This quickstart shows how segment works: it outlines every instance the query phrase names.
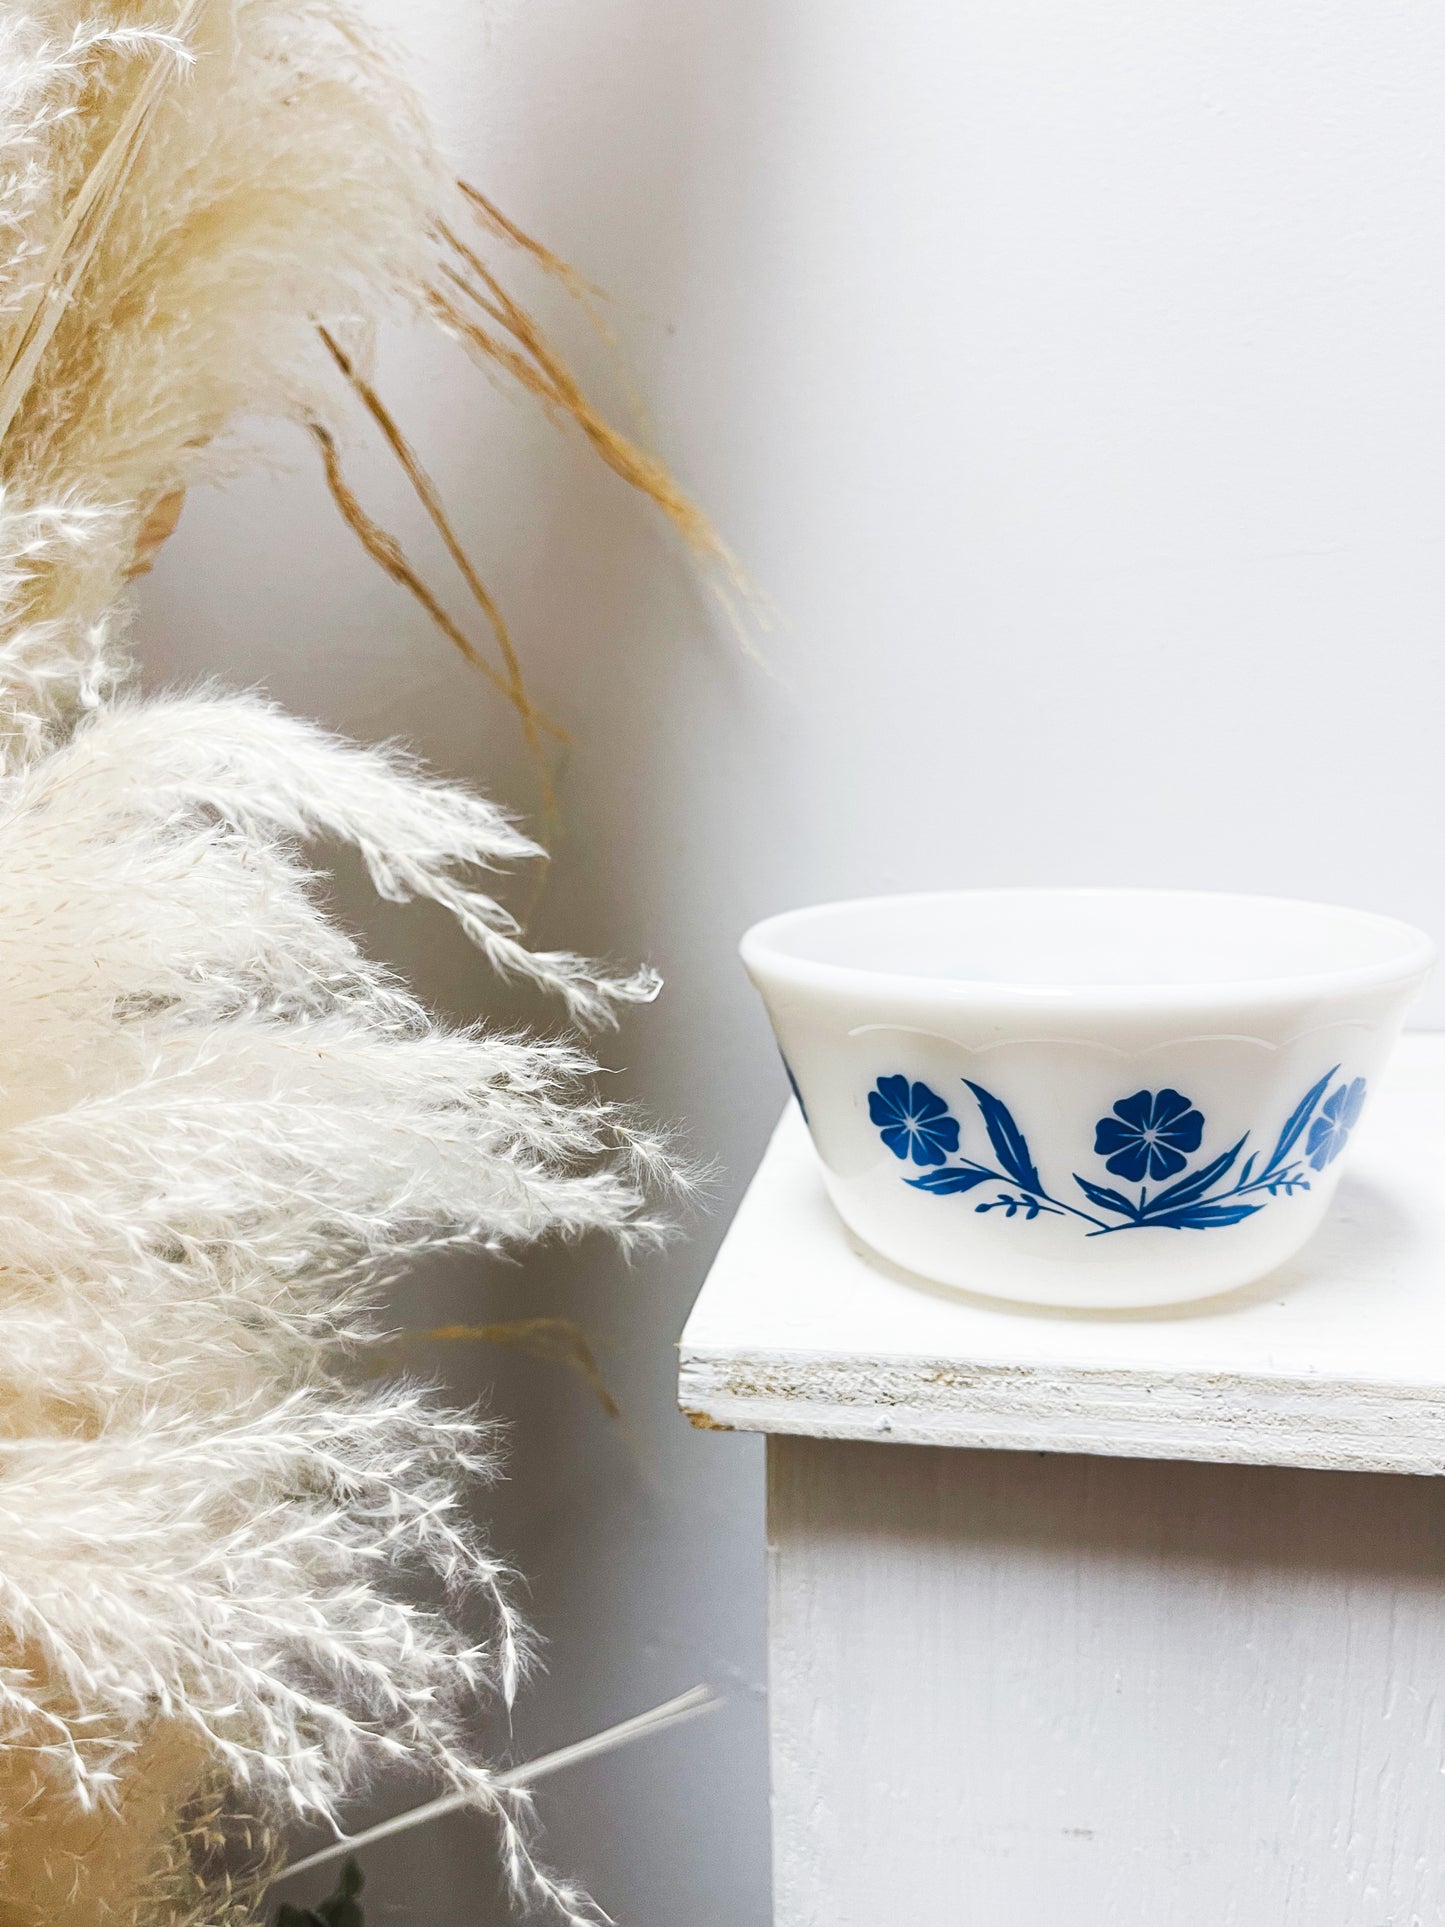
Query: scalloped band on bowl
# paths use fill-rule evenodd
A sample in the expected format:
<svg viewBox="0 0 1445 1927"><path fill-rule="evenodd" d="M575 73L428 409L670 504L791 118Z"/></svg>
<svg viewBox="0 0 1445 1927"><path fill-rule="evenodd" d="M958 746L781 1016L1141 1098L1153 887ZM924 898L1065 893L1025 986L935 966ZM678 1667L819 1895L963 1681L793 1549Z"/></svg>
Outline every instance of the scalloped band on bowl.
<svg viewBox="0 0 1445 1927"><path fill-rule="evenodd" d="M1371 1091L1435 956L1430 939L1404 922L1367 912L1287 899L1174 891L1030 889L955 892L868 899L792 911L757 924L742 941L743 960L764 1001L837 1210L854 1233L883 1258L930 1280L1002 1298L1060 1307L1121 1308L1199 1300L1259 1279L1298 1253L1323 1218Z"/></svg>

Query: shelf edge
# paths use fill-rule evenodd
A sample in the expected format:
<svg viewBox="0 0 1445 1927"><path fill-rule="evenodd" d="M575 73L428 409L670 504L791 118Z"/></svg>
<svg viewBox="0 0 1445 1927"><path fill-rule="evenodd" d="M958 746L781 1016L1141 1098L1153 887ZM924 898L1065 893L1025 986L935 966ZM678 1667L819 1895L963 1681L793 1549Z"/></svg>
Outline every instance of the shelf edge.
<svg viewBox="0 0 1445 1927"><path fill-rule="evenodd" d="M680 1360L679 1406L695 1425L715 1429L975 1448L1435 1475L1445 1472L1445 1391L1435 1387L1217 1372L1205 1375L1122 1370L983 1365L921 1359L864 1360L813 1355L755 1357L684 1350Z"/></svg>

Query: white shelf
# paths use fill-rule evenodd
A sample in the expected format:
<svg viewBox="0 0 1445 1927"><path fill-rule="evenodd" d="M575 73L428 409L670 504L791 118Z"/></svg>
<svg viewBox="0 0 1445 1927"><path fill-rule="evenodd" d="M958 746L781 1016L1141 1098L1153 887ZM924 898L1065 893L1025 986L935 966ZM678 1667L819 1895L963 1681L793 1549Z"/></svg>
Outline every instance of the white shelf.
<svg viewBox="0 0 1445 1927"><path fill-rule="evenodd" d="M826 1200L811 1143L795 1107L787 1110L715 1262L680 1342L680 1405L697 1425L831 1438L1415 1473L1445 1472L1445 1035L1407 1036L1361 1128L1329 1220L1299 1260L1254 1287L1206 1303L1143 1313L1038 1312L928 1284L862 1253Z"/></svg>

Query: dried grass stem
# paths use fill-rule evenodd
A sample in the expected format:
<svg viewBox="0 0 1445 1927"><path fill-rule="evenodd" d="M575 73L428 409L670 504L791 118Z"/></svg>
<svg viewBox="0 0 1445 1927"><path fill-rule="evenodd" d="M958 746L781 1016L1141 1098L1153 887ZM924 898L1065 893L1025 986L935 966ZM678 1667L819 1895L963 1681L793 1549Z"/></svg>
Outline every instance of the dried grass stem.
<svg viewBox="0 0 1445 1927"><path fill-rule="evenodd" d="M539 731L544 728L559 741L570 741L569 734L536 707L527 694L520 660L507 624L495 600L486 587L456 533L436 487L373 385L364 377L328 329L322 326L318 333L332 359L368 411L425 510L491 628L503 657L507 673L506 693L518 714L529 746L537 760L550 796L551 776Z"/></svg>

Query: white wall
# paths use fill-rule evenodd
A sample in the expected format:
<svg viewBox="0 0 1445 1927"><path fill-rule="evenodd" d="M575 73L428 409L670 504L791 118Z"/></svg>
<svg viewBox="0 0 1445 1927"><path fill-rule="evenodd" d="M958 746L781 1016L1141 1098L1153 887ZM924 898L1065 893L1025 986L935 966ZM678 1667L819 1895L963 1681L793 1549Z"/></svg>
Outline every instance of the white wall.
<svg viewBox="0 0 1445 1927"><path fill-rule="evenodd" d="M763 1927L767 1878L761 1713L761 1466L751 1441L692 1435L673 1414L671 1343L782 1092L732 947L746 921L791 902L889 887L1033 880L1172 882L1320 894L1405 914L1445 936L1440 737L1445 573L1445 13L1421 0L954 0L555 0L547 7L387 0L466 169L616 296L616 324L659 439L778 605L767 676L741 657L658 528L618 485L430 343L392 342L383 384L442 478L516 625L542 698L578 732L543 934L660 963L671 989L614 1047L641 1096L723 1161L719 1211L684 1247L627 1275L600 1249L546 1258L511 1275L465 1266L412 1289L407 1319L569 1310L597 1336L627 1421L615 1428L555 1369L471 1354L436 1357L462 1391L490 1384L516 1430L499 1534L534 1581L533 1614L553 1641L552 1669L518 1720L518 1746L545 1745L707 1676L734 1696L724 1718L555 1784L548 1846L633 1927ZM535 797L508 715L352 548L299 448L296 473L193 504L143 598L142 649L154 677L214 669L362 734L407 734L436 761L520 802ZM376 1917L456 1927L499 1920L465 1824L376 1863ZM447 1006L470 1016L493 988L440 919L372 907L348 870L343 904ZM422 554L436 553L380 460L356 463L369 498ZM607 364L583 330L568 337L605 387ZM1445 1021L1445 980L1421 1013Z"/></svg>

